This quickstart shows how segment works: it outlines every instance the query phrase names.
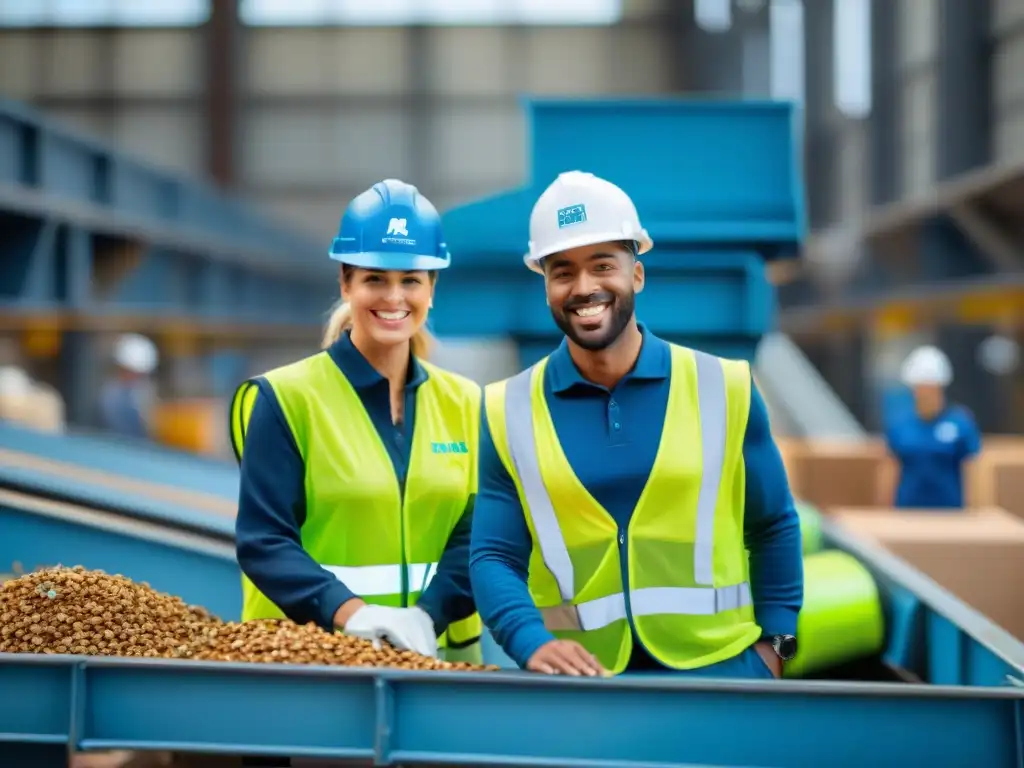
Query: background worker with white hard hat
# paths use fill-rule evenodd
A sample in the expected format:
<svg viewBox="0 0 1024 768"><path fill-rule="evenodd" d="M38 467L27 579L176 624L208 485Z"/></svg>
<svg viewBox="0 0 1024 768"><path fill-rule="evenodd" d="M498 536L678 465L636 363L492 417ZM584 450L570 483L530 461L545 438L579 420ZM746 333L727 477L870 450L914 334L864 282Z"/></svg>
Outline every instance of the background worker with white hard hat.
<svg viewBox="0 0 1024 768"><path fill-rule="evenodd" d="M949 403L945 393L953 378L953 370L949 358L935 346L928 345L917 348L905 359L900 372L900 380L913 394L913 409L891 409L886 416L885 436L888 449L899 466L899 477L894 500L894 506L908 508L963 508L963 479L965 463L981 450L981 436L972 414L965 408Z"/></svg>
<svg viewBox="0 0 1024 768"><path fill-rule="evenodd" d="M654 246L629 197L616 185L586 172L562 173L540 196L531 215L528 266L543 275L550 311L566 338L553 353L525 372L487 387L481 433L480 488L475 514L470 566L477 607L496 640L520 667L542 673L575 675L672 670L694 675L760 678L779 677L783 660L793 658L803 584L800 528L781 458L772 438L765 406L745 361L729 361L667 342L636 321L634 303L646 280L639 257Z"/></svg>
<svg viewBox="0 0 1024 768"><path fill-rule="evenodd" d="M481 625L471 596L468 572L469 537L475 491L480 388L476 383L426 362L432 341L425 325L432 304L437 273L449 266L450 257L436 209L413 185L386 179L353 199L345 211L329 257L340 264L339 282L342 299L330 315L321 352L242 383L230 408L232 440L242 471L236 530L237 557L244 575L243 620L286 617L373 640L386 639L396 647L434 656L443 645L447 659L479 660Z"/></svg>
<svg viewBox="0 0 1024 768"><path fill-rule="evenodd" d="M150 416L154 399L152 376L159 362L159 353L153 341L139 333L127 333L116 339L113 352L114 376L103 385L100 398L100 413L102 424L106 429L122 435L141 438L149 435Z"/></svg>

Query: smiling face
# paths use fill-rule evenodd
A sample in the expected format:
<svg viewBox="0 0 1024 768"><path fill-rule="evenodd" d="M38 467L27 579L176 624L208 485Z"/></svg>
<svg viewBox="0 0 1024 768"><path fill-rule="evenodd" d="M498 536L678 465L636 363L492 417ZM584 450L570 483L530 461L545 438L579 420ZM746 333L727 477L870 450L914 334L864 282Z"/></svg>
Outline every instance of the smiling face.
<svg viewBox="0 0 1024 768"><path fill-rule="evenodd" d="M387 271L358 268L345 268L342 274L342 296L351 308L353 330L382 346L388 346L409 341L421 328L426 320L433 296L434 284L431 273L424 271Z"/></svg>
<svg viewBox="0 0 1024 768"><path fill-rule="evenodd" d="M548 302L555 322L567 337L583 349L595 351L609 347L618 339L633 317L635 306L635 294L642 290L644 282L643 265L637 261L629 245L621 243L605 243L579 247L555 254L545 259L543 264Z"/></svg>

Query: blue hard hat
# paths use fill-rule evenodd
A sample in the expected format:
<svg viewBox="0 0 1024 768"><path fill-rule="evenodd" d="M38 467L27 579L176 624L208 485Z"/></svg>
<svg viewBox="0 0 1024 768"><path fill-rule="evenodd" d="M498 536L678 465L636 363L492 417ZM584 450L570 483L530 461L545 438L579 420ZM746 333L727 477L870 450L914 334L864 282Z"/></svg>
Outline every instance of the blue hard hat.
<svg viewBox="0 0 1024 768"><path fill-rule="evenodd" d="M439 270L450 266L450 255L442 231L440 215L432 203L413 186L397 179L385 179L351 200L342 217L337 237L333 240L329 253L331 258L344 264L364 268L390 270Z"/></svg>

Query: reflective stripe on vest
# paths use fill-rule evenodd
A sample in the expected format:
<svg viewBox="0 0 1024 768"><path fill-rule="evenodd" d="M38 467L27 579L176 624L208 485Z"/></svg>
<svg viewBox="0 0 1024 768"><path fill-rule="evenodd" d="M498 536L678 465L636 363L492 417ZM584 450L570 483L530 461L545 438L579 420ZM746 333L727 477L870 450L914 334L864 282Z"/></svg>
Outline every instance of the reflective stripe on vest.
<svg viewBox="0 0 1024 768"><path fill-rule="evenodd" d="M694 581L707 587L660 587L629 590L630 609L634 616L665 614L688 615L709 615L750 605L752 600L748 582L715 588L713 574L715 512L724 459L727 424L727 393L721 361L712 356L694 349L698 384L698 403L704 464L698 498L694 553ZM574 605L574 567L551 501L541 477L533 429L533 405L531 395L531 382L534 371L533 366L508 380L505 395L505 416L508 448L529 508L544 563L555 578L564 604L540 609L547 627L551 631L596 630L627 617L625 595L620 593Z"/></svg>
<svg viewBox="0 0 1024 768"><path fill-rule="evenodd" d="M333 574L353 592L361 596L388 596L403 593L403 566L394 564L365 566L341 566L321 565L323 569ZM410 593L423 592L436 573L437 563L411 564L406 566Z"/></svg>

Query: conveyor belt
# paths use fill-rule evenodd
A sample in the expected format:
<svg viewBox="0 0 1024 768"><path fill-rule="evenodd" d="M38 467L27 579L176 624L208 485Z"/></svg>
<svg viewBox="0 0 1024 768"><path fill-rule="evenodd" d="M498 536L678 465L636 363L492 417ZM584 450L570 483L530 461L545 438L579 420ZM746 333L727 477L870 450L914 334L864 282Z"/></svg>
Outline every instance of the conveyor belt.
<svg viewBox="0 0 1024 768"><path fill-rule="evenodd" d="M105 471L0 448L0 486L37 495L44 498L79 503L132 518L147 519L177 529L192 530L222 539L233 538L235 504L228 500L170 485L131 478Z"/></svg>
<svg viewBox="0 0 1024 768"><path fill-rule="evenodd" d="M17 744L22 765L46 768L65 764L68 745L81 750L132 749L225 754L270 754L355 760L357 765L557 766L561 768L650 768L699 765L804 768L881 766L1020 768L1023 764L1020 732L1024 690L786 681L703 681L640 676L609 679L568 679L517 672L483 673L411 672L181 661L0 655L0 688L20 695L0 697L0 740Z"/></svg>
<svg viewBox="0 0 1024 768"><path fill-rule="evenodd" d="M0 753L41 768L66 764L66 750L168 750L214 754L270 754L355 760L364 765L496 765L631 768L690 765L818 767L825 753L830 766L1024 767L1024 688L1013 684L1024 662L1021 645L895 558L824 523L829 543L857 554L869 564L893 605L894 639L888 655L940 685L794 681L705 681L653 676L626 676L609 680L567 680L513 672L486 674L407 673L332 668L0 654L0 690L19 690L18 697L0 697ZM178 592L208 588L210 576L199 573L214 560L232 568L230 548L151 522L114 518L74 505L0 490L0 514L23 514L34 523L31 531L2 521L17 547L67 545L95 552L122 542L135 573L155 569L151 581L158 589L170 556L178 559L172 575ZM199 565L184 562L185 553L203 557ZM459 727L438 727L438 713ZM745 739L733 738L737 722L743 724Z"/></svg>
<svg viewBox="0 0 1024 768"><path fill-rule="evenodd" d="M218 461L168 449L148 442L115 437L76 433L66 434L49 434L0 423L0 449L12 451L67 464L76 465L81 468L165 486L170 482L175 488L186 489L233 502L238 498L238 471L234 463ZM0 469L5 465L0 459Z"/></svg>
<svg viewBox="0 0 1024 768"><path fill-rule="evenodd" d="M10 574L56 564L84 566L113 573L123 573L138 581L146 581L158 590L178 595L187 602L202 605L225 620L237 619L240 613L241 589L238 567L231 538L103 506L83 503L51 493L44 496L12 488L10 482L0 482L0 572Z"/></svg>
<svg viewBox="0 0 1024 768"><path fill-rule="evenodd" d="M1024 644L923 574L877 544L852 534L825 517L819 522L826 546L842 550L854 556L870 571L878 586L886 606L887 640L884 661L889 666L936 685L949 685L1024 688ZM1020 759L1024 762L1024 742Z"/></svg>
<svg viewBox="0 0 1024 768"><path fill-rule="evenodd" d="M649 677L591 681L557 680L512 671L490 674L411 673L101 658L0 655L0 690L18 690L18 697L0 697L0 767L6 757L41 768L66 764L66 750L136 749L229 754L272 754L372 761L379 765L417 764L553 766L608 768L679 765L818 766L824 753L832 765L1024 766L1024 646L896 558L824 521L821 525L828 544L853 553L870 568L884 593L891 617L886 662L929 684L810 681L751 682L695 681ZM238 617L241 590L232 542L233 500L194 489L198 482L169 487L155 471L142 479L120 476L109 456L95 450L88 465L73 462L76 441L58 445L59 458L0 449L0 570L17 558L26 569L60 562L125 573L231 620ZM438 728L438 713L458 728ZM741 721L748 737L730 737Z"/></svg>
<svg viewBox="0 0 1024 768"><path fill-rule="evenodd" d="M223 474L190 457L167 455L112 441L31 433L4 425L0 430L0 571L8 574L52 564L78 565L126 575L205 607L227 621L240 617L241 585L233 546L235 500L208 491L228 489ZM190 482L170 486L166 479L187 476ZM140 469L138 477L125 476Z"/></svg>

